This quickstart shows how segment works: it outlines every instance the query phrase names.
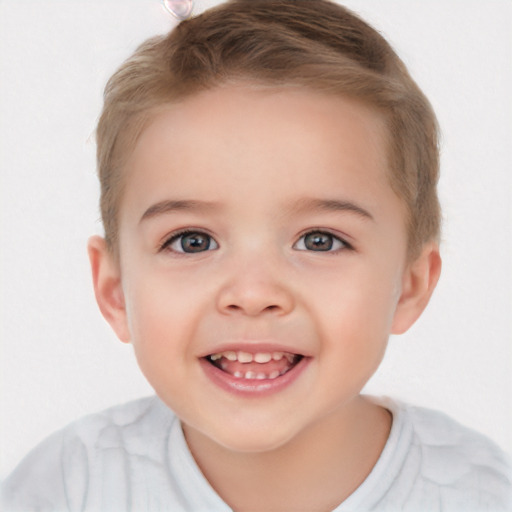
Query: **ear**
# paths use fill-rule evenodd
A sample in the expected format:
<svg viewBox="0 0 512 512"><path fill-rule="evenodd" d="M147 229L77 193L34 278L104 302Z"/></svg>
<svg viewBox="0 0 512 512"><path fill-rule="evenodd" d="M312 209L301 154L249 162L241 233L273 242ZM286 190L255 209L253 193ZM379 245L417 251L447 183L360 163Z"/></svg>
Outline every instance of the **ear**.
<svg viewBox="0 0 512 512"><path fill-rule="evenodd" d="M391 330L392 334L401 334L407 331L419 317L426 307L437 284L441 271L442 264L438 245L435 243L428 243L423 248L418 258L409 264L404 272L402 280L402 288L399 300L396 308Z"/></svg>
<svg viewBox="0 0 512 512"><path fill-rule="evenodd" d="M88 252L91 266L94 290L97 303L102 314L121 341L126 343L130 342L130 332L128 326L128 322L125 302L121 279L121 273L119 263L108 248L104 239L98 236L94 236L89 239L88 246Z"/></svg>

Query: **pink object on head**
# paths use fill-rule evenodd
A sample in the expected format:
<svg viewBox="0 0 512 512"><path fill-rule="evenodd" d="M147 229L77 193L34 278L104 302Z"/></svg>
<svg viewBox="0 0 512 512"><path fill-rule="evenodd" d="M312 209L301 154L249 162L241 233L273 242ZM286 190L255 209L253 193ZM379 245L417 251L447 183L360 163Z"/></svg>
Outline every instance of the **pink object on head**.
<svg viewBox="0 0 512 512"><path fill-rule="evenodd" d="M167 11L180 20L184 20L188 18L191 14L193 9L193 0L162 0L163 5Z"/></svg>

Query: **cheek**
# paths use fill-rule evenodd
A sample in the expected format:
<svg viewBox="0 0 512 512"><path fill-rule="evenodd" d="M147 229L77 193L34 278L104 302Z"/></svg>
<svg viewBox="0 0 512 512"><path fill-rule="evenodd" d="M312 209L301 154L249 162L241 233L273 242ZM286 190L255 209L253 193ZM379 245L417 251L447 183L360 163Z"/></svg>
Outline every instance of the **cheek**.
<svg viewBox="0 0 512 512"><path fill-rule="evenodd" d="M183 301L178 300L165 289L147 284L137 289L135 295L136 299L130 303L130 326L132 334L132 344L138 365L147 380L161 398L169 404L170 397L179 396L184 382L186 382L186 374L185 370L192 355L189 341L194 332L190 327L193 322L189 321L190 310L185 307Z"/></svg>
<svg viewBox="0 0 512 512"><path fill-rule="evenodd" d="M396 283L392 272L381 272L375 266L359 268L355 265L338 278L324 282L322 302L316 304L315 316L320 319L317 326L325 342L325 354L336 354L336 363L344 368L343 372L370 374L376 369L384 354L390 332L396 305ZM369 273L368 269L373 267L374 271Z"/></svg>
<svg viewBox="0 0 512 512"><path fill-rule="evenodd" d="M178 280L169 279L164 276L151 277L147 275L133 284L128 292L127 308L129 325L135 350L140 361L151 359L160 360L166 363L187 357L188 341L194 337L194 331L201 308L198 302L198 294L193 286L188 286Z"/></svg>
<svg viewBox="0 0 512 512"><path fill-rule="evenodd" d="M324 279L314 293L323 298L319 303L319 314L327 318L324 324L337 326L341 333L350 331L357 332L372 332L389 333L397 299L397 279L394 272L389 269L380 269L375 265L356 264L339 272L334 278Z"/></svg>
<svg viewBox="0 0 512 512"><path fill-rule="evenodd" d="M327 387L338 387L343 383L342 389L348 388L354 393L359 392L379 366L384 356L388 341L393 314L389 305L389 301L385 300L387 293L376 293L371 286L367 288L345 289L337 294L338 302L334 303L323 311L322 336L324 340L321 350L320 357L329 370L325 372L331 380Z"/></svg>

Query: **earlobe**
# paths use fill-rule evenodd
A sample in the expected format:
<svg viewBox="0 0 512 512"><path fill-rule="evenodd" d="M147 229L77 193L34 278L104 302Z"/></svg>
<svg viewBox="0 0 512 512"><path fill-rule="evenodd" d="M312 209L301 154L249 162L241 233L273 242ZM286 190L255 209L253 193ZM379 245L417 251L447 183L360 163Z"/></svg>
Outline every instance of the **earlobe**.
<svg viewBox="0 0 512 512"><path fill-rule="evenodd" d="M419 317L426 307L437 284L440 275L442 263L437 243L429 243L424 246L418 258L408 265L403 276L401 293L397 305L392 325L391 334L401 334L407 331Z"/></svg>
<svg viewBox="0 0 512 512"><path fill-rule="evenodd" d="M128 325L124 295L122 287L121 276L119 265L107 247L105 240L99 236L94 236L89 239L88 246L88 253L91 266L94 290L97 303L102 314L121 341L126 343L130 342L130 336Z"/></svg>

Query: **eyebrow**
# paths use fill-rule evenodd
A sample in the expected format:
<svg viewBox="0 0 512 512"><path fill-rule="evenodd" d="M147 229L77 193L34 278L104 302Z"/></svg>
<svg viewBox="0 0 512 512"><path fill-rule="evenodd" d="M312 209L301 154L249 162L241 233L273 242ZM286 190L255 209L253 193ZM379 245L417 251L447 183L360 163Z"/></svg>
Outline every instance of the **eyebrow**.
<svg viewBox="0 0 512 512"><path fill-rule="evenodd" d="M301 198L292 204L291 210L294 211L306 213L312 211L343 212L348 212L353 213L364 219L375 220L373 216L369 211L358 205L350 201L335 199L302 198Z"/></svg>
<svg viewBox="0 0 512 512"><path fill-rule="evenodd" d="M375 220L370 212L354 203L349 201L334 199L302 198L293 203L290 209L291 212L307 213L313 211L342 212L350 212L365 219ZM217 203L207 201L191 200L165 200L154 204L147 209L143 214L139 222L141 222L159 215L182 211L192 211L203 212L211 211L218 207Z"/></svg>
<svg viewBox="0 0 512 512"><path fill-rule="evenodd" d="M145 211L141 217L140 222L154 217L159 215L182 211L197 211L199 212L210 211L216 208L217 204L212 202L195 200L165 200L154 204Z"/></svg>

